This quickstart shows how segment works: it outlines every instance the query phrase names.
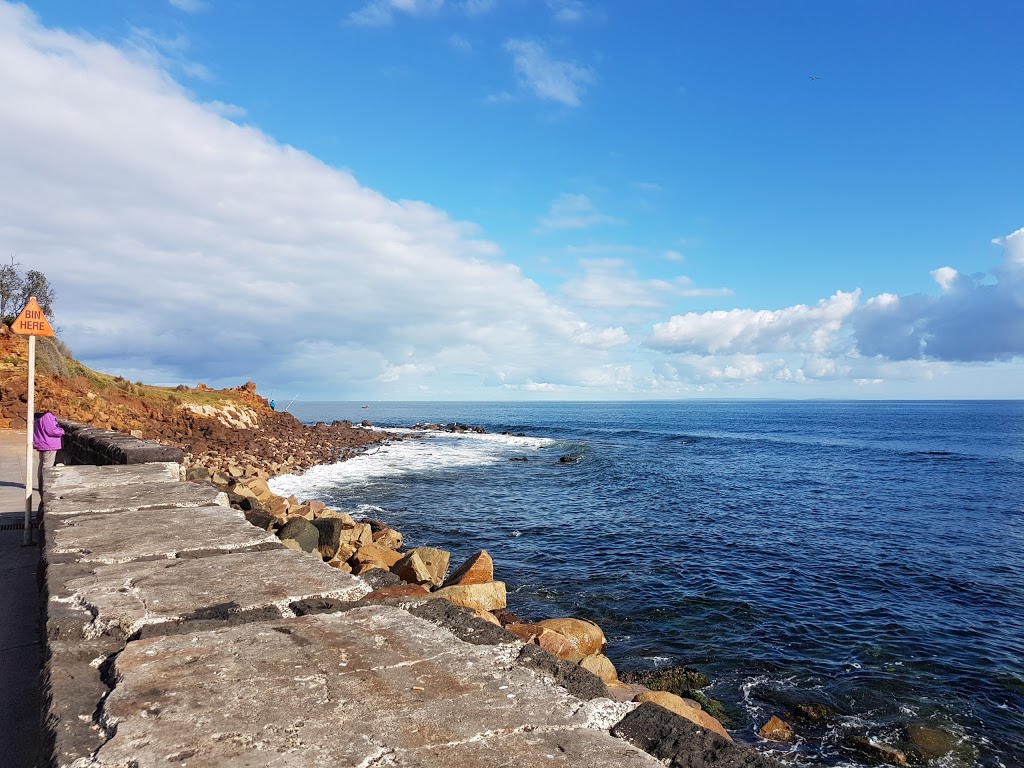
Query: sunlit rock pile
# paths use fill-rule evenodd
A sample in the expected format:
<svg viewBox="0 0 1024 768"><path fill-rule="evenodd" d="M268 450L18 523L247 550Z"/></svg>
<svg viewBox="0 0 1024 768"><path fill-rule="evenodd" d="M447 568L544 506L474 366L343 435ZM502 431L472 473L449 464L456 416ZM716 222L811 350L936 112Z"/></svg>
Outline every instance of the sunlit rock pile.
<svg viewBox="0 0 1024 768"><path fill-rule="evenodd" d="M204 467L189 468L187 478L195 482L210 482L228 492L232 505L242 511L250 523L276 534L285 546L321 559L325 565L359 576L372 575L376 589L363 599L391 601L409 606L440 598L467 610L480 619L502 627L524 642L538 646L559 659L577 664L597 676L606 686L609 696L620 701L653 702L732 741L719 720L703 710L698 702L667 691L652 690L640 682L623 682L605 652L608 643L600 627L589 621L568 617L526 622L508 610L505 583L494 579L494 564L486 551L480 550L455 569L450 571L450 552L432 547L405 548L403 535L378 520L355 521L349 514L327 508L322 502L281 497L269 490L266 473L252 466L243 469L232 463L230 471L210 471Z"/></svg>

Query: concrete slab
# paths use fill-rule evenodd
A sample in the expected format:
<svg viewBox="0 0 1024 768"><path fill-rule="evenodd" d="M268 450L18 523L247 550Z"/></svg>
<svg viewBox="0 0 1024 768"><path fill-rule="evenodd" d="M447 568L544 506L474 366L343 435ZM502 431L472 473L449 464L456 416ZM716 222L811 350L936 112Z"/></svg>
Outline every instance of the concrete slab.
<svg viewBox="0 0 1024 768"><path fill-rule="evenodd" d="M476 766L546 765L558 754L564 765L655 768L661 763L609 735L606 730L633 707L601 699L585 703L512 662L521 645L487 646L464 644L449 632L398 609L378 606L243 626L212 632L157 637L129 643L115 662L117 684L106 701L100 718L112 735L87 765L108 768L136 765L140 768L186 764L191 768L209 768L404 765L431 766L471 765ZM558 753L559 735L567 750Z"/></svg>
<svg viewBox="0 0 1024 768"><path fill-rule="evenodd" d="M173 462L158 463L123 466L110 465L106 466L68 465L56 468L48 471L47 493L56 499L60 494L73 490L79 490L86 486L99 487L161 482L177 481L181 480L181 465Z"/></svg>
<svg viewBox="0 0 1024 768"><path fill-rule="evenodd" d="M80 515L88 513L175 507L189 507L213 505L228 506L227 494L210 485L181 482L177 483L161 482L101 486L84 485L61 492L46 493L45 510L47 518Z"/></svg>
<svg viewBox="0 0 1024 768"><path fill-rule="evenodd" d="M519 768L523 766L584 766L588 768L610 766L621 768L649 768L654 765L664 765L626 742L609 738L607 734L590 729L562 730L551 732L527 729L509 734L493 734L489 738L450 745L429 747L416 750L391 750L380 755L372 764L374 768L434 768L454 766L481 768Z"/></svg>
<svg viewBox="0 0 1024 768"><path fill-rule="evenodd" d="M370 591L369 586L358 578L330 567L317 558L287 548L272 551L250 552L193 559L162 560L97 566L91 574L54 585L55 573L50 578L51 601L69 602L87 609L88 624L82 627L83 637L110 634L111 630L130 637L144 626L191 619L226 618L233 614L276 608L279 616L293 616L288 603L301 599L332 598L345 601L357 600Z"/></svg>
<svg viewBox="0 0 1024 768"><path fill-rule="evenodd" d="M46 510L46 541L47 557L52 569L54 565L63 562L96 563L116 563L159 558L176 558L195 553L238 551L277 548L282 545L275 536L249 523L240 511L225 506L191 506L120 511L115 513L51 516L50 509Z"/></svg>

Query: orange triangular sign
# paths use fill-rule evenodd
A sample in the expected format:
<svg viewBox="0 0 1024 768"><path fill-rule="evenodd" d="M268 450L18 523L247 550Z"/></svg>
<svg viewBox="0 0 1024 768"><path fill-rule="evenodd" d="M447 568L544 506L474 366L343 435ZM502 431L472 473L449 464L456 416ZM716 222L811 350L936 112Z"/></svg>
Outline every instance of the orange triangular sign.
<svg viewBox="0 0 1024 768"><path fill-rule="evenodd" d="M12 325L12 331L17 334L31 336L46 336L53 337L55 334L52 327L43 313L35 297L29 297L29 301Z"/></svg>

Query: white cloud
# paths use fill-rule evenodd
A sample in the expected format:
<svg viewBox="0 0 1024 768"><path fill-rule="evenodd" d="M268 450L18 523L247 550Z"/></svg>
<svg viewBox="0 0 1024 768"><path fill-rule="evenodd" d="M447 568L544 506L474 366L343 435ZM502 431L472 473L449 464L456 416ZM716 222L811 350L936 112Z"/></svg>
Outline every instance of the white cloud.
<svg viewBox="0 0 1024 768"><path fill-rule="evenodd" d="M513 65L521 86L543 100L554 101L568 107L580 107L581 98L587 87L595 83L595 76L591 69L572 61L560 61L551 57L542 45L534 41L519 39L511 39L506 42L504 47L513 57Z"/></svg>
<svg viewBox="0 0 1024 768"><path fill-rule="evenodd" d="M497 0L466 0L463 4L463 8L468 15L473 16L483 15L493 10L498 4Z"/></svg>
<svg viewBox="0 0 1024 768"><path fill-rule="evenodd" d="M1024 357L1024 228L992 242L1004 248L1004 261L988 275L964 275L949 267L939 268L931 273L943 292L938 296L917 295L898 297L887 294L868 301L850 320L861 353L896 360L923 359L966 362L987 362Z"/></svg>
<svg viewBox="0 0 1024 768"><path fill-rule="evenodd" d="M205 66L189 59L187 53L190 47L190 41L183 33L172 37L160 35L148 28L132 27L128 43L137 57L147 64L179 72L192 79L206 81L211 79L211 74Z"/></svg>
<svg viewBox="0 0 1024 768"><path fill-rule="evenodd" d="M584 18L585 7L582 0L548 0L548 5L552 13L555 20L562 23L576 23L580 21Z"/></svg>
<svg viewBox="0 0 1024 768"><path fill-rule="evenodd" d="M396 15L400 13L416 16L424 16L438 12L444 4L444 0L373 0L362 7L350 13L347 19L348 23L354 26L366 26L370 27L387 26L393 23Z"/></svg>
<svg viewBox="0 0 1024 768"><path fill-rule="evenodd" d="M628 344L630 340L628 335L623 327L605 328L595 328L585 325L573 334L573 341L581 345L601 349L610 349Z"/></svg>
<svg viewBox="0 0 1024 768"><path fill-rule="evenodd" d="M621 219L598 212L588 196L581 194L564 193L552 202L547 215L539 221L539 232L567 229L581 229L603 224L617 224L622 223Z"/></svg>
<svg viewBox="0 0 1024 768"><path fill-rule="evenodd" d="M581 260L582 274L567 281L561 288L562 294L587 307L596 308L659 307L676 298L686 298L728 295L732 292L727 289L704 289L694 286L690 277L680 276L670 280L641 278L620 259L603 259Z"/></svg>
<svg viewBox="0 0 1024 768"><path fill-rule="evenodd" d="M204 11L208 8L208 4L202 0L169 0L169 4L173 7L184 12L194 14Z"/></svg>
<svg viewBox="0 0 1024 768"><path fill-rule="evenodd" d="M244 117L248 114L246 109L238 105L230 104L217 100L205 103L201 106L223 117L230 119L240 118Z"/></svg>
<svg viewBox="0 0 1024 768"><path fill-rule="evenodd" d="M470 42L464 37L460 35L454 34L448 37L448 44L455 50L461 53L472 53L473 48Z"/></svg>
<svg viewBox="0 0 1024 768"><path fill-rule="evenodd" d="M834 296L811 307L800 305L776 311L741 309L675 315L666 322L655 324L652 335L646 343L655 349L703 354L776 352L796 350L818 353L826 351L837 337L844 319L852 313L857 304L859 292L846 293L839 290Z"/></svg>
<svg viewBox="0 0 1024 768"><path fill-rule="evenodd" d="M952 290L959 275L956 269L948 267L942 267L931 272L933 278L945 294Z"/></svg>
<svg viewBox="0 0 1024 768"><path fill-rule="evenodd" d="M106 43L43 28L25 7L0 4L0 155L6 183L0 187L0 232L5 246L28 267L44 270L59 291L54 320L71 348L88 364L116 373L126 369L149 381L221 384L302 382L304 397L420 396L427 385L432 395L465 396L467 377L478 384L501 370L514 371L519 380L556 381L565 386L580 387L580 371L624 340L621 329L593 328L554 301L469 225L451 220L443 211L421 202L391 200L302 151L278 143L255 128L237 125L196 101L153 61L142 61ZM555 379L546 372L550 360L559 363Z"/></svg>

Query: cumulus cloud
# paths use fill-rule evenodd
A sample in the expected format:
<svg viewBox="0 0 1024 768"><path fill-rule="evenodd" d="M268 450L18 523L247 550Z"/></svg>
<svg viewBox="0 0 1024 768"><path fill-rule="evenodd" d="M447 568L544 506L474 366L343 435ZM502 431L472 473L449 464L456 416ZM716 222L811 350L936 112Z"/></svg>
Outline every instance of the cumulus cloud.
<svg viewBox="0 0 1024 768"><path fill-rule="evenodd" d="M859 349L863 355L876 355L892 360L922 359L965 362L991 362L1024 356L1024 228L993 242L1004 248L1004 261L988 275L964 275L949 267L939 268L931 274L941 288L941 295L935 296L921 294L903 297L886 294L871 299L852 316L851 323Z"/></svg>
<svg viewBox="0 0 1024 768"><path fill-rule="evenodd" d="M505 44L505 50L512 55L514 68L521 86L542 100L553 101L568 107L580 107L581 98L586 89L595 82L595 76L591 69L572 61L563 61L553 58L539 42L522 39L510 39Z"/></svg>
<svg viewBox="0 0 1024 768"><path fill-rule="evenodd" d="M824 352L836 338L844 320L855 310L860 293L839 291L830 298L819 301L815 306L799 305L780 310L761 310L739 309L677 315L662 323L655 324L647 345L666 351L711 354L791 351Z"/></svg>
<svg viewBox="0 0 1024 768"><path fill-rule="evenodd" d="M966 275L947 265L930 272L940 293L900 296L887 292L861 302L859 291L839 291L814 305L799 305L778 310L739 309L682 314L655 325L644 343L651 348L673 355L670 376L663 371L657 381L664 387L683 381L702 384L744 383L773 381L802 384L818 381L851 382L865 387L900 381L928 381L951 373L951 365L1008 361L1024 357L1024 228L993 242L1004 249L1004 261L988 274Z"/></svg>
<svg viewBox="0 0 1024 768"><path fill-rule="evenodd" d="M0 188L0 231L5 246L27 266L44 270L59 291L55 320L72 350L93 367L167 383L304 382L304 397L414 396L428 385L432 394L464 395L466 378L479 382L499 370L513 370L521 380L551 381L539 373L544 360L558 359L560 383L577 387L574 376L594 355L623 341L621 329L592 328L546 294L469 224L451 220L444 212L423 202L391 200L306 153L222 117L223 107L199 104L153 60L144 61L109 44L44 28L25 7L0 4L0 154L6 181Z"/></svg>

